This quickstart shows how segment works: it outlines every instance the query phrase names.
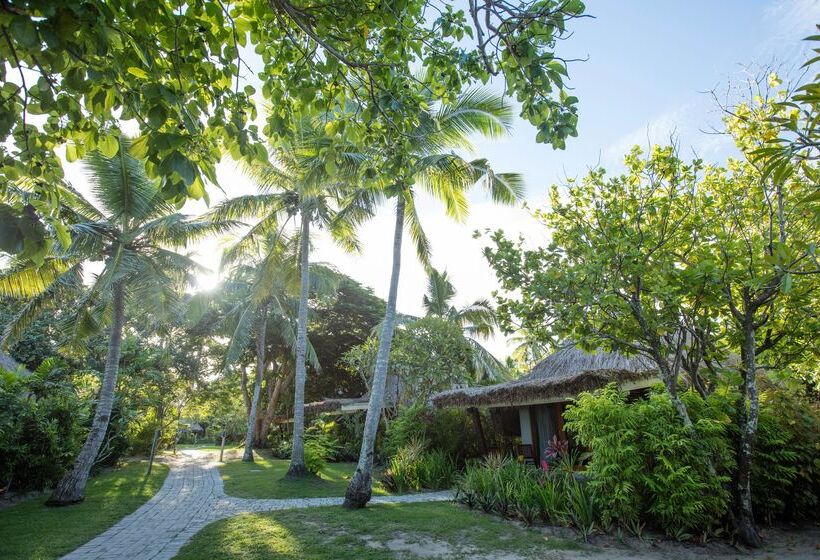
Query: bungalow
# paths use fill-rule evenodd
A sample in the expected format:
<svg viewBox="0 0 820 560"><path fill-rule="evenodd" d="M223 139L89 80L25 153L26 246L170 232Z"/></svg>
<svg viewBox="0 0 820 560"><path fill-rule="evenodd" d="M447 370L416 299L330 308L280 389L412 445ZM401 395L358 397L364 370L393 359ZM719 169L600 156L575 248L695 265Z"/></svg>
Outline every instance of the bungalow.
<svg viewBox="0 0 820 560"><path fill-rule="evenodd" d="M603 387L615 381L623 391L641 392L657 381L657 372L652 362L640 356L628 357L618 353L599 350L591 353L585 351L568 342L536 365L529 374L509 382L489 386L458 388L437 393L432 396L431 403L434 407L443 408L451 407L464 408L471 412L482 446L487 448L477 408L486 407L499 421L495 423L504 427L505 435L516 441L517 454L529 462L539 463L544 458L548 444L555 438L559 441L568 441L563 425L563 413L567 403L572 402L579 393Z"/></svg>

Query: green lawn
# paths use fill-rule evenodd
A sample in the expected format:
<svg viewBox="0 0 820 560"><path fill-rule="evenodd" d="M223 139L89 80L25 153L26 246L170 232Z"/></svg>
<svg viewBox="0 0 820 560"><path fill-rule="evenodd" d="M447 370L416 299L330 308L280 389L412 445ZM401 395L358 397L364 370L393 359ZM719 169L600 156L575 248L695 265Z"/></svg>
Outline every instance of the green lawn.
<svg viewBox="0 0 820 560"><path fill-rule="evenodd" d="M203 560L211 558L251 560L355 558L359 560L389 558L472 558L478 555L482 558L500 558L506 555L518 558L544 558L549 550L581 548L573 541L546 536L536 529L525 529L515 524L449 503L382 504L353 512L333 507L244 515L215 522L196 535L180 552L175 560Z"/></svg>
<svg viewBox="0 0 820 560"><path fill-rule="evenodd" d="M146 461L133 461L120 468L100 474L89 481L84 502L69 507L51 508L42 505L48 496L43 495L0 510L0 560L37 560L57 558L83 544L110 527L144 503L160 488L168 472L168 466L155 463L151 477L145 479Z"/></svg>
<svg viewBox="0 0 820 560"><path fill-rule="evenodd" d="M225 493L231 496L250 498L275 498L326 497L343 496L351 476L355 469L355 463L330 463L315 477L293 480L284 479L289 464L287 460L273 459L254 452L255 463L244 463L237 457L233 456L218 468L224 483ZM374 495L387 493L378 482L374 487Z"/></svg>

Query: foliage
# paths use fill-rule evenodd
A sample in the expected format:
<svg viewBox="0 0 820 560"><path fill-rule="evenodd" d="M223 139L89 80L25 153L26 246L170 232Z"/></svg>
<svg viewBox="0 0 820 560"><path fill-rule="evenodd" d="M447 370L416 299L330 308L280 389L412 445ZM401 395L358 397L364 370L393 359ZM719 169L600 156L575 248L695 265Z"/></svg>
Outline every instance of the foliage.
<svg viewBox="0 0 820 560"><path fill-rule="evenodd" d="M387 422L383 437L379 446L379 454L386 460L395 455L398 450L416 440L424 440L428 449L441 452L451 457L461 466L469 458L478 457L481 453L473 422L466 412L460 409L441 409L425 407L422 403L411 406L401 407L396 416Z"/></svg>
<svg viewBox="0 0 820 560"><path fill-rule="evenodd" d="M761 416L755 458L752 469L755 510L763 519L770 523L777 519L800 520L817 518L820 501L820 407L817 402L802 395L797 391L766 387L761 395Z"/></svg>
<svg viewBox="0 0 820 560"><path fill-rule="evenodd" d="M383 480L384 485L391 490L401 494L407 491L419 491L423 489L437 490L451 488L457 475L456 464L452 457L442 450L428 450L428 444L424 440L414 439L397 450L392 456L384 473Z"/></svg>
<svg viewBox="0 0 820 560"><path fill-rule="evenodd" d="M594 450L588 469L590 489L600 498L601 518L604 526L616 521L624 528L634 527L644 520L651 520L673 535L680 535L681 531L704 532L723 519L730 500L725 486L729 479L726 475L733 461L725 410L724 394L716 394L711 398L719 404L707 403L690 391L685 396L696 430L696 437L691 437L676 412L668 396L661 392L654 392L645 399L629 403L613 384L595 393L585 393L565 412L567 429L576 434L579 444ZM722 467L720 476L713 476L708 469L709 459L714 460Z"/></svg>
<svg viewBox="0 0 820 560"><path fill-rule="evenodd" d="M472 348L465 338L459 325L434 317L425 317L396 330L391 348L388 373L399 378L398 402L410 404L425 402L432 393L469 380L472 369ZM376 338L350 350L343 359L348 368L366 379L370 377L375 361L378 344Z"/></svg>
<svg viewBox="0 0 820 560"><path fill-rule="evenodd" d="M456 499L471 508L481 508L486 512L519 519L528 526L538 521L561 525L574 524L586 537L598 523L598 500L588 485L576 479L570 463L548 472L516 461L510 457L493 454L479 461L470 463L458 480L456 487Z"/></svg>
<svg viewBox="0 0 820 560"><path fill-rule="evenodd" d="M43 195L35 206L19 201L0 206L3 226L9 230L2 250L41 260L51 245L40 219L60 228L59 204L54 197L64 173L56 150L64 145L69 162L98 149L111 158L122 149L116 139L125 123L134 123L141 133L130 152L149 163L149 176L161 179L163 198L173 203L206 197L205 183L217 183L215 165L223 152L236 159L264 162L268 156L258 136L254 86L243 84L251 49L256 53L262 97L273 109L262 132L279 143L291 141L298 116L311 110L329 114L346 110L351 99L357 100L359 117L332 129L338 143L387 144L387 138L409 134L418 124L407 115L418 115L427 99L448 100L471 83L486 82L492 74L504 77L507 93L521 101L521 115L538 128L537 141L563 148L566 138L576 134L577 98L566 93L567 63L553 54L557 41L567 36L567 22L583 15L583 2L547 0L512 8L499 2L471 3L470 17L449 5L427 9L428 0L413 0L387 5L348 1L309 7L285 0L224 3L210 0L183 7L167 0L140 7L103 0L57 4L39 0L9 4L0 23L0 53L9 64L0 69L3 84L0 117L0 192L17 179L27 180ZM413 69L420 63L430 71L421 89ZM329 166L342 152L334 142L325 156Z"/></svg>
<svg viewBox="0 0 820 560"><path fill-rule="evenodd" d="M485 339L494 335L497 329L497 316L491 303L485 299L480 299L462 308L455 307L452 302L456 292L445 271L441 272L431 268L428 277L428 287L422 301L427 316L438 317L460 325L464 330L465 336L473 350L473 377L475 382L499 381L506 378L508 373L503 364L481 345L478 339Z"/></svg>
<svg viewBox="0 0 820 560"><path fill-rule="evenodd" d="M317 298L313 306L315 319L311 323L308 336L315 349L318 362L322 367L321 374L312 376L306 388L306 400L313 401L328 397L358 397L366 391L365 384L358 375L352 375L344 366L342 356L352 348L365 342L371 334L372 329L378 325L384 313L384 301L373 294L372 290L363 286L358 282L346 276L341 276L337 291L332 298Z"/></svg>
<svg viewBox="0 0 820 560"><path fill-rule="evenodd" d="M84 419L88 417L89 403L75 393L70 375L57 360L48 359L29 377L21 377L11 372L0 371L0 455L3 459L0 463L0 488L13 491L39 490L49 487L56 483L73 461L81 446L85 433Z"/></svg>

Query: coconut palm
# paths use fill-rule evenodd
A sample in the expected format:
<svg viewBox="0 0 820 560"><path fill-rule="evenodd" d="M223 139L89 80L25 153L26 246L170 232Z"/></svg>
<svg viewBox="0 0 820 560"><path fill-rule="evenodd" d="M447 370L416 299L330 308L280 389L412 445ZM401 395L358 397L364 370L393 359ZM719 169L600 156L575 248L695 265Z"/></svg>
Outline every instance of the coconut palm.
<svg viewBox="0 0 820 560"><path fill-rule="evenodd" d="M309 474L304 463L304 392L306 377L307 331L308 323L308 295L310 287L309 242L311 227L316 226L327 229L335 241L348 250L358 250L359 246L355 234L355 225L370 215L369 208L361 203L364 199L351 199L348 195L348 178L353 178L364 158L358 152L333 149L332 139L324 134L326 122L312 116L299 121L294 141L273 146L271 162L250 164L245 170L259 188L259 194L242 196L223 202L210 212L211 217L218 220L256 218L256 222L245 237L234 246L233 251L240 252L258 236L270 232L281 232L293 220L298 219L300 294L298 307L295 363L292 455L287 477L299 477Z"/></svg>
<svg viewBox="0 0 820 560"><path fill-rule="evenodd" d="M480 343L479 339L485 340L495 334L498 326L498 320L496 312L489 300L480 299L462 308L455 307L452 303L456 293L446 271L440 272L431 268L428 274L428 284L427 291L423 298L423 306L427 316L438 317L457 324L464 330L466 340L473 348L473 370L476 381L490 380L497 381L507 378L506 367Z"/></svg>
<svg viewBox="0 0 820 560"><path fill-rule="evenodd" d="M245 446L243 461L253 462L253 440L256 429L258 403L264 371L269 361L267 356L268 338L277 338L290 348L295 348L296 338L295 320L299 299L299 271L297 266L298 250L301 245L299 236L286 236L277 231L268 231L263 235L252 230L226 251L222 266L231 268L231 277L226 287L236 302L226 315L230 319L234 319L231 340L226 353L225 366L230 367L236 364L242 352L248 345L253 331L255 339L256 373L250 398L246 397L248 416ZM326 266L312 265L310 277L310 291L322 295L335 291L336 274ZM315 369L321 368L312 347L307 340L306 358ZM247 385L243 381L243 392Z"/></svg>
<svg viewBox="0 0 820 560"><path fill-rule="evenodd" d="M193 220L176 212L160 193L159 184L147 176L142 162L129 155L130 140L121 138L116 155L110 158L94 151L85 161L92 193L99 203L94 204L68 185L60 187L61 212L68 224L67 231L56 231L51 254L44 263L14 262L0 277L0 293L29 299L6 328L2 339L3 345L20 335L39 313L67 294L77 295L74 309L66 311L64 324L74 338L82 338L99 331L106 322L110 325L109 342L103 377L91 428L74 466L62 479L54 490L48 502L53 505L65 505L82 501L87 480L104 438L109 422L119 370L120 350L127 308L154 316L176 311L180 289L187 281L189 272L200 267L187 256L172 250L209 235L226 231L236 225L233 221L209 221ZM102 262L102 269L87 286L83 280L84 266L91 261ZM36 196L24 188L11 190L9 195L23 198Z"/></svg>
<svg viewBox="0 0 820 560"><path fill-rule="evenodd" d="M345 508L361 508L370 500L372 488L372 469L375 439L383 404L390 349L396 319L396 302L400 270L402 237L406 227L416 246L416 251L422 263L429 267L430 243L421 225L415 203L417 189L428 193L443 203L448 215L460 221L466 217L468 206L466 191L479 182L486 188L495 202L512 205L523 197L523 182L518 174L495 174L484 159L468 161L451 150L474 151L470 136L477 134L492 138L509 133L513 120L513 112L501 97L479 88L470 90L460 95L451 103L436 106L431 93L427 104L431 109L419 115L419 125L411 138L403 138L401 144L389 147L394 152L393 165L396 171L383 192L370 195L372 205L380 196L395 199L396 205L392 269L385 316L382 326L358 464L345 495Z"/></svg>

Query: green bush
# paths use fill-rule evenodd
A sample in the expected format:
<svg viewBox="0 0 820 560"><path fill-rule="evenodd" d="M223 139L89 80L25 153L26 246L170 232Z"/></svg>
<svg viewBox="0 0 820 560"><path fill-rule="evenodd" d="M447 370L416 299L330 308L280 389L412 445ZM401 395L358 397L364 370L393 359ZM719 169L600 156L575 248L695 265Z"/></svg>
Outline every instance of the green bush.
<svg viewBox="0 0 820 560"><path fill-rule="evenodd" d="M726 467L732 465L731 442L724 416L725 397L717 395L714 403L708 403L691 391L683 395L694 423L696 437L691 437L678 416L667 394L658 390L647 397L628 404L624 395L613 385L593 393L584 393L565 413L567 429L575 434L578 442L594 451L588 467L589 485L592 494L599 496L601 522L606 526L614 522L625 528L635 527L646 518L672 535L681 537L686 531L705 532L722 519L728 509L729 495L725 488L728 478L724 469L715 478L708 467L710 461Z"/></svg>
<svg viewBox="0 0 820 560"><path fill-rule="evenodd" d="M333 434L332 424L323 420L317 420L306 428L304 443L305 467L311 472L315 474L322 470L328 461L336 460L338 443ZM288 439L280 442L272 451L273 456L279 458L290 458L292 450L292 440Z"/></svg>
<svg viewBox="0 0 820 560"><path fill-rule="evenodd" d="M456 464L452 457L440 450L426 451L427 442L420 440L411 440L408 444L400 448L392 457L384 474L383 481L388 488L396 492L417 491L424 489L436 490L450 488L454 484L457 474Z"/></svg>
<svg viewBox="0 0 820 560"><path fill-rule="evenodd" d="M18 491L43 489L56 483L71 465L82 444L85 433L84 419L88 417L88 404L77 397L70 384L65 381L64 375L56 361L46 360L33 375L26 377L0 370L0 466L0 487Z"/></svg>
<svg viewBox="0 0 820 560"><path fill-rule="evenodd" d="M426 440L428 449L438 450L455 459L460 466L468 459L480 456L479 444L476 437L473 422L464 410L456 409L429 409L422 405L401 408L398 415L387 424L379 451L381 456L389 459L402 447L414 440L421 439Z"/></svg>
<svg viewBox="0 0 820 560"><path fill-rule="evenodd" d="M798 392L771 387L761 392L761 400L758 437L752 469L753 506L758 519L770 523L776 519L797 520L816 519L820 513L820 406Z"/></svg>
<svg viewBox="0 0 820 560"><path fill-rule="evenodd" d="M594 528L597 517L597 503L587 485L576 480L571 468L558 468L548 472L516 461L510 457L499 455L491 455L481 460L471 462L456 482L456 499L471 508L479 508L487 512L518 519L527 525L540 521L561 525L575 524L585 535Z"/></svg>

